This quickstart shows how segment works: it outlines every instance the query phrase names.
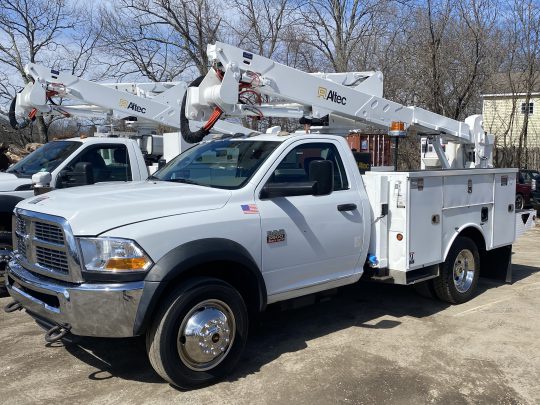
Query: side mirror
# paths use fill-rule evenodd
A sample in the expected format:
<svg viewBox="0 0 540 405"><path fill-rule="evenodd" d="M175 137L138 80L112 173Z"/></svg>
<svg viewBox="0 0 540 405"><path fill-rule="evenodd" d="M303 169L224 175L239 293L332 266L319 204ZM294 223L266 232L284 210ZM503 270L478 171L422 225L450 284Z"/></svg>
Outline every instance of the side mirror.
<svg viewBox="0 0 540 405"><path fill-rule="evenodd" d="M78 186L94 184L95 182L93 172L92 164L88 162L78 162L74 167L72 171L62 171L60 174L62 187L74 187Z"/></svg>
<svg viewBox="0 0 540 405"><path fill-rule="evenodd" d="M285 197L307 195L313 195L315 188L315 183L311 181L309 182L281 183L269 183L265 185L260 194L261 199L281 197Z"/></svg>
<svg viewBox="0 0 540 405"><path fill-rule="evenodd" d="M139 145L142 151L146 154L152 156L163 156L163 137L159 135L155 135L151 134L152 135L143 135L139 141Z"/></svg>
<svg viewBox="0 0 540 405"><path fill-rule="evenodd" d="M333 162L328 160L317 160L310 163L309 168L309 180L315 182L313 195L319 196L320 195L326 195L331 194L334 188L334 179Z"/></svg>
<svg viewBox="0 0 540 405"><path fill-rule="evenodd" d="M43 194L51 190L50 184L52 180L51 172L36 172L32 177L32 186L34 190L34 194L37 195Z"/></svg>

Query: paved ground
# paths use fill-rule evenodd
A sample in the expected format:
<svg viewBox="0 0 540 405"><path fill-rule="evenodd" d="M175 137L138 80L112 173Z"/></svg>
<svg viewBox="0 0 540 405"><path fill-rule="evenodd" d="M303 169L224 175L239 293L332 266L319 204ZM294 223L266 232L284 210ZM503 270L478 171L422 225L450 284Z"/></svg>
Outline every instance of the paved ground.
<svg viewBox="0 0 540 405"><path fill-rule="evenodd" d="M270 310L250 339L244 358L237 371L229 380L208 388L190 392L181 392L164 383L152 370L146 358L143 342L139 339L82 339L75 343L46 346L40 329L23 311L11 315L0 312L0 402L8 404L43 403L48 400L57 403L183 403L188 404L221 403L225 404L338 403L376 404L383 403L415 404L424 403L457 404L540 404L540 227L526 234L514 248L514 284L508 285L481 279L479 296L463 306L450 306L420 297L408 288L373 284L361 284L344 289L329 301L298 309L284 311ZM0 303L3 307L10 300L2 297Z"/></svg>

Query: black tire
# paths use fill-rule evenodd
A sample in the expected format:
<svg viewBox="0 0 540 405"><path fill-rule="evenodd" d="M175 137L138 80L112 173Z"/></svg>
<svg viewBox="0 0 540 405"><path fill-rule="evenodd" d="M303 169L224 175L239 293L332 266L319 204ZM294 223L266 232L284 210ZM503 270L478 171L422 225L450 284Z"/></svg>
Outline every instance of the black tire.
<svg viewBox="0 0 540 405"><path fill-rule="evenodd" d="M525 207L525 201L524 197L521 193L517 193L515 199L515 210L522 209Z"/></svg>
<svg viewBox="0 0 540 405"><path fill-rule="evenodd" d="M458 236L452 245L445 261L440 267L440 274L437 278L433 279L433 285L438 298L446 302L453 304L460 304L468 301L474 296L478 282L480 270L480 261L478 249L474 241L467 237ZM472 272L471 271L471 260L474 264L474 268Z"/></svg>
<svg viewBox="0 0 540 405"><path fill-rule="evenodd" d="M7 291L5 285L5 278L4 280L6 268L9 261L8 257L3 254L0 258L0 296L3 296L7 294ZM12 233L8 231L0 231L0 250L4 251L8 250L11 252L13 248L12 245Z"/></svg>
<svg viewBox="0 0 540 405"><path fill-rule="evenodd" d="M232 286L221 280L209 278L196 278L180 285L172 291L160 306L161 308L146 335L146 346L150 362L157 373L171 384L183 389L192 389L212 384L227 375L234 367L240 358L246 343L248 331L248 314L242 296ZM210 339L217 345L228 340L219 341L220 335L230 337L229 343L217 357L210 362L218 362L206 370L204 365L209 363L198 363L194 361L190 364L190 357L184 353L188 351L186 343L186 336L190 339L197 339L187 334L181 336L180 329L185 329L185 321L189 324L189 320L208 311L214 311L213 302L224 304L223 311L227 313L227 325L233 322L233 327L211 330L212 335ZM209 355L200 352L199 346L191 346L197 348L193 351L198 355ZM229 335L225 335L228 330L235 330ZM216 335L218 340L213 340ZM211 324L207 322L205 326Z"/></svg>

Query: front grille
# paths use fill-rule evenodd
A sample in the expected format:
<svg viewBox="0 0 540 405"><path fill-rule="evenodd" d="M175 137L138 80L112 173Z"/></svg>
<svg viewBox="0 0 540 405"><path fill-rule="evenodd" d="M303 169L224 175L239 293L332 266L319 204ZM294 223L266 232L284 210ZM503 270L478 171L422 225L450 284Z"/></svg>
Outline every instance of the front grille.
<svg viewBox="0 0 540 405"><path fill-rule="evenodd" d="M34 222L34 237L42 241L54 243L60 245L64 245L64 236L62 231L60 227L50 224L42 222Z"/></svg>
<svg viewBox="0 0 540 405"><path fill-rule="evenodd" d="M17 217L16 222L16 232L22 235L28 234L27 233L26 226L26 222L24 218L20 217Z"/></svg>
<svg viewBox="0 0 540 405"><path fill-rule="evenodd" d="M26 244L25 238L24 236L17 233L17 245L16 249L17 249L19 254L24 258L27 259Z"/></svg>
<svg viewBox="0 0 540 405"><path fill-rule="evenodd" d="M39 265L47 268L53 270L68 274L69 270L68 261L67 257L66 252L54 249L47 248L40 246L36 246L36 260Z"/></svg>
<svg viewBox="0 0 540 405"><path fill-rule="evenodd" d="M72 246L73 240L71 231L66 221L62 218L20 209L16 209L14 221L15 235L15 257L21 266L34 273L68 282L83 282L77 257L72 252L76 252L76 247Z"/></svg>

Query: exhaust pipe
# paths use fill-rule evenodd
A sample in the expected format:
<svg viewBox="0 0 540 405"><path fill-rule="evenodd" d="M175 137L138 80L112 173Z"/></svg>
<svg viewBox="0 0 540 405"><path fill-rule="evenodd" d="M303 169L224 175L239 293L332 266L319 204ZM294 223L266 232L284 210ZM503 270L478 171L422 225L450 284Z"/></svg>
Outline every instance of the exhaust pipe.
<svg viewBox="0 0 540 405"><path fill-rule="evenodd" d="M4 311L7 313L11 313L23 309L22 305L18 302L17 301L13 301L9 303L4 307Z"/></svg>
<svg viewBox="0 0 540 405"><path fill-rule="evenodd" d="M55 342L62 339L64 337L68 334L71 328L70 326L65 326L55 325L50 329L46 332L44 338L46 342L51 343Z"/></svg>

